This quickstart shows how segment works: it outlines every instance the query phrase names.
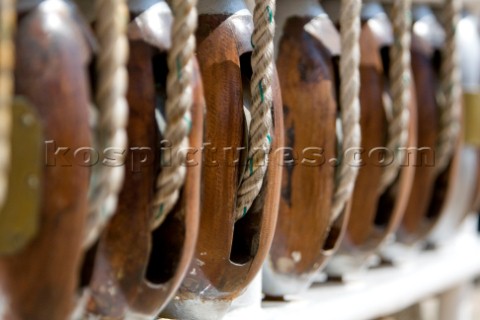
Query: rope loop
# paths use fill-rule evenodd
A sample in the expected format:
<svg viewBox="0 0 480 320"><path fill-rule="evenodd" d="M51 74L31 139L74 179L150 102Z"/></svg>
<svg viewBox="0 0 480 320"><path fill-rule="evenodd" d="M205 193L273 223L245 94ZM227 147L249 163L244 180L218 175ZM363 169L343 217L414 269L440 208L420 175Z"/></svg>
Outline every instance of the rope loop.
<svg viewBox="0 0 480 320"><path fill-rule="evenodd" d="M336 180L332 206L332 212L330 220L331 225L339 218L347 202L350 199L353 192L358 172L358 168L354 162L355 150L359 149L361 144L360 115L360 103L359 99L360 83L360 75L359 71L360 59L360 48L359 43L361 28L360 14L361 10L361 0L342 0L340 20L342 53L340 60L340 77L341 81L340 88L340 112L343 141L342 140L341 156L342 160L336 173Z"/></svg>
<svg viewBox="0 0 480 320"><path fill-rule="evenodd" d="M92 110L97 117L95 125L95 147L103 152L109 148L115 148L126 153L127 143L126 127L128 119L128 105L126 99L128 80L126 65L128 58L128 43L126 32L129 16L126 0L95 0L95 7L96 19L95 30L99 45L99 52L96 65L98 84L96 91L95 103L98 110ZM117 207L118 195L123 185L124 173L124 167L120 165L116 166L108 166L105 162L94 167L90 192L90 205L86 236L84 245L87 247L94 243L106 224L114 213Z"/></svg>
<svg viewBox="0 0 480 320"><path fill-rule="evenodd" d="M197 0L171 0L171 8L174 16L171 35L172 45L169 51L167 61L170 72L167 77L167 100L165 110L166 126L163 138L170 143L172 151L163 155L162 163L167 164L163 166L156 182L156 192L153 203L154 213L151 224L153 230L161 225L169 213L173 209L179 198L181 189L184 184L186 177L185 154L181 153L189 147L188 135L191 127L191 118L190 111L193 104L193 62L195 51L195 34L198 16L196 6Z"/></svg>
<svg viewBox="0 0 480 320"><path fill-rule="evenodd" d="M387 149L393 151L395 156L394 160L389 166L385 167L380 184L380 194L384 192L397 178L405 156L404 148L407 146L409 134L409 125L410 117L409 104L412 97L410 91L412 79L411 66L411 55L410 51L411 43L411 37L412 13L411 8L412 4L412 0L393 0L392 15L393 32L395 40L390 52L392 62L390 70L392 100L391 117L389 121Z"/></svg>
<svg viewBox="0 0 480 320"><path fill-rule="evenodd" d="M455 146L458 140L461 129L461 113L462 97L461 74L456 38L457 26L460 19L460 15L462 0L446 0L444 14L445 22L446 40L442 55L443 57L441 69L441 89L439 93L439 105L440 109L439 128L439 136L437 141L436 154L436 171L438 175L443 172L449 164L454 152Z"/></svg>
<svg viewBox="0 0 480 320"><path fill-rule="evenodd" d="M251 61L253 73L251 81L251 93L252 97L251 112L252 119L249 130L249 138L248 165L245 169L239 189L237 193L236 210L236 220L240 219L246 215L253 202L260 192L268 167L268 154L270 150L272 142L271 129L272 131L272 113L273 101L272 82L274 74L274 46L273 41L275 29L275 0L256 0L253 15L254 27L253 34L251 39L253 48L252 57Z"/></svg>

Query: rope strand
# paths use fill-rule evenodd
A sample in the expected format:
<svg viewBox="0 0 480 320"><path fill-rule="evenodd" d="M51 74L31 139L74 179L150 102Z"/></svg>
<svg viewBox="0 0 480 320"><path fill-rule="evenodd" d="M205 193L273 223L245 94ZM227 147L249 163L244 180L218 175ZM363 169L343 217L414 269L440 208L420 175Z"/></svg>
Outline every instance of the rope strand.
<svg viewBox="0 0 480 320"><path fill-rule="evenodd" d="M7 195L8 181L8 174L10 166L11 147L10 144L10 134L12 123L11 107L13 99L14 89L14 81L15 51L14 38L16 26L16 0L2 0L0 10L0 207L4 204Z"/></svg>
<svg viewBox="0 0 480 320"><path fill-rule="evenodd" d="M461 103L461 74L456 41L456 29L460 18L461 0L446 0L445 7L446 37L446 41L443 53L443 58L441 70L441 93L443 96L439 103L440 109L440 128L436 151L436 171L438 175L448 166L453 155L455 146L460 133L461 123L460 117Z"/></svg>
<svg viewBox="0 0 480 320"><path fill-rule="evenodd" d="M271 111L273 103L272 84L274 69L274 47L273 40L275 29L274 15L275 15L275 0L256 0L253 16L254 24L254 28L252 38L252 43L254 46L251 63L253 72L251 83L251 91L252 97L251 114L252 120L250 125L249 136L248 165L243 175L241 184L237 193L236 212L236 220L241 219L249 210L253 202L260 192L268 167L268 153L270 149L272 138L270 132L272 125L272 116Z"/></svg>
<svg viewBox="0 0 480 320"><path fill-rule="evenodd" d="M412 23L411 0L393 0L392 14L393 32L395 41L391 49L391 65L390 72L392 99L392 117L389 123L387 149L394 151L395 156L394 161L389 166L385 167L380 184L380 194L384 192L396 179L399 173L401 162L402 164L406 153L402 149L406 147L408 142L410 114L409 105L411 97L410 88L412 76L411 73L411 55L410 51L411 41L411 35L410 30Z"/></svg>
<svg viewBox="0 0 480 320"><path fill-rule="evenodd" d="M167 100L165 110L167 124L163 138L170 143L172 152L168 152L163 155L163 161L162 169L157 179L156 185L157 189L153 203L155 213L152 219L152 230L161 225L178 200L180 191L186 179L185 155L179 153L189 146L188 136L191 122L190 110L193 104L193 88L192 84L193 74L193 59L195 52L195 32L197 25L197 19L196 0L172 0L171 6L174 17L172 28L172 45L168 55L168 66L170 71L167 80Z"/></svg>
<svg viewBox="0 0 480 320"><path fill-rule="evenodd" d="M353 155L351 151L359 148L361 143L360 116L360 103L359 99L360 81L359 64L360 66L360 51L359 42L361 27L360 17L361 7L361 0L342 0L341 14L340 19L342 52L340 60L340 77L341 81L340 90L340 96L341 118L343 138L342 147L342 152L343 158L337 171L337 180L334 193L332 207L331 223L335 222L341 214L347 202L350 198L353 192L358 171L358 167L353 165Z"/></svg>
<svg viewBox="0 0 480 320"><path fill-rule="evenodd" d="M96 131L96 147L103 151L108 148L114 148L126 152L127 144L127 138L126 127L128 119L128 105L126 99L126 92L128 84L126 65L128 58L128 41L126 35L126 30L129 15L125 0L97 0L95 4L96 20L95 29L100 48L97 63L98 85L96 97L96 104L98 108L98 121ZM116 210L119 193L123 184L124 166L108 166L103 163L94 167L94 172L90 194L90 202L89 223L86 235L85 246L89 246L98 238L99 234Z"/></svg>

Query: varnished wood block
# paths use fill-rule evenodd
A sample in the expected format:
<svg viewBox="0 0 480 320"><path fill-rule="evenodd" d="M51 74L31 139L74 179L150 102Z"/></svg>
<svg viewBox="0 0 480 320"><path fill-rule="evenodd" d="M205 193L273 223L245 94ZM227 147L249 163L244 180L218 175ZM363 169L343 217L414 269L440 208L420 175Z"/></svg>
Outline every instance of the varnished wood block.
<svg viewBox="0 0 480 320"><path fill-rule="evenodd" d="M446 201L452 191L451 182L457 173L458 168L459 150L460 145L458 141L452 158L448 166L443 172L437 173L435 166L435 152L439 131L439 106L437 100L437 90L439 90L439 72L441 61L440 51L442 44L435 41L434 34L430 32L420 34L414 26L412 37L412 68L416 89L418 120L418 146L417 159L414 163L416 167L414 181L404 218L398 233L398 241L409 245L425 239L441 218ZM425 20L417 23L424 23L429 31L441 27Z"/></svg>
<svg viewBox="0 0 480 320"><path fill-rule="evenodd" d="M66 319L73 307L81 257L84 226L88 203L87 199L90 168L77 161L73 154L76 149L92 146L92 138L90 132L88 108L90 100L89 85L87 70L91 52L80 21L76 20L76 15L66 3L61 1L46 1L19 15L15 44L16 48L15 90L17 94L28 100L38 113L46 142L53 141L53 149L48 149L45 144L38 147L45 151L44 158L49 163L42 163L43 175L40 185L42 200L39 215L39 232L23 250L12 255L0 257L0 290L3 302L0 313L3 319L61 320ZM54 156L58 147L70 148L65 156Z"/></svg>
<svg viewBox="0 0 480 320"><path fill-rule="evenodd" d="M197 34L198 48L198 57L203 79L207 112L205 128L205 140L202 188L202 207L199 237L195 251L195 257L177 294L165 311L165 315L177 318L200 319L218 319L225 313L233 299L241 294L260 269L269 249L273 236L280 194L281 167L275 164L275 158L282 158L281 152L271 155L267 175L260 195L244 218L235 223L236 195L245 163L241 160L244 156L246 141L244 105L249 105L251 69L250 65L252 18L246 9L239 11L235 9L237 4L244 6L243 1L237 1L226 6L235 10L229 13L207 13L200 15ZM281 111L281 98L277 79L275 80L273 114L274 125L272 150L283 145L283 119Z"/></svg>
<svg viewBox="0 0 480 320"><path fill-rule="evenodd" d="M337 111L338 57L337 48L330 43L339 43L339 36L332 22L326 17L316 18L308 15L298 16L296 12L290 12L289 4L280 2L276 12L288 17L276 19L280 26L277 53L277 65L282 91L283 109L285 120L285 162L283 166L282 193L275 236L269 256L263 271L263 290L267 295L280 296L297 293L308 287L329 256L326 242L330 231L331 207L335 180L334 176L335 168L327 160L336 157L336 124ZM293 4L308 7L307 2ZM333 41L324 41L329 36ZM325 34L328 29L331 33Z"/></svg>
<svg viewBox="0 0 480 320"><path fill-rule="evenodd" d="M154 27L164 22L147 20L133 21L130 27L130 55L128 64L129 82L127 97L130 109L129 115L128 132L129 149L125 165L125 182L120 194L117 211L91 254L93 260L85 265L85 282L89 287L90 297L87 306L87 313L115 319L128 319L135 314L154 318L174 294L184 275L192 257L198 229L200 194L201 146L203 135L204 102L202 85L196 60L194 64L194 103L192 111L192 126L189 138L190 144L187 159L187 177L178 202L161 226L155 230L151 230L151 220L154 210L152 203L154 197L156 177L161 169L160 160L162 152L169 152L161 141L161 136L155 114L155 107L164 108L166 97L166 78L169 71L166 64L166 54L169 44L164 42L165 38L147 36L156 34ZM158 19L165 18L158 10L158 6L154 6L143 14ZM91 275L87 276L90 268Z"/></svg>
<svg viewBox="0 0 480 320"><path fill-rule="evenodd" d="M397 150L385 150L388 140L388 126L387 115L391 110L391 97L389 91L389 70L391 63L389 53L394 41L390 23L382 8L376 4L366 4L363 10L363 20L360 40L361 58L360 68L361 86L360 96L361 108L360 122L362 133L363 165L360 167L352 199L352 207L346 233L337 255L329 265L328 272L332 274L342 274L358 271L379 248L387 238L397 230L404 213L412 184L415 167L401 162L399 174L395 181L384 191L380 189L382 176L386 167L396 161L401 161L396 154ZM409 135L407 148L415 148L417 139L416 106L413 99L409 105L410 119ZM416 96L412 85L411 96Z"/></svg>

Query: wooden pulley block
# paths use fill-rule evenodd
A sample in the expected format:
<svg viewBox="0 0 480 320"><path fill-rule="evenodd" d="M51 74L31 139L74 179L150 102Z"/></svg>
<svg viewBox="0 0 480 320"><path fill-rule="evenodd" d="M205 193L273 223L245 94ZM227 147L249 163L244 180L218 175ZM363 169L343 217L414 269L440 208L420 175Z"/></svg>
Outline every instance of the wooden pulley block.
<svg viewBox="0 0 480 320"><path fill-rule="evenodd" d="M89 106L91 99L89 90L88 67L91 56L91 48L85 26L77 18L77 14L72 6L65 1L55 0L40 1L19 1L15 37L15 101L13 105L12 161L6 204L0 211L0 226L13 225L16 229L2 230L2 252L0 256L0 290L2 298L0 313L2 319L62 320L67 318L73 307L82 249L82 242L87 206L90 166L77 150L91 147L92 142L89 123ZM5 242L5 234L13 231L17 244ZM35 131L22 131L17 125L29 127ZM17 220L8 221L9 217Z"/></svg>
<svg viewBox="0 0 480 320"><path fill-rule="evenodd" d="M233 300L241 294L258 273L269 250L274 232L280 194L281 167L276 164L276 159L282 159L283 149L270 154L267 173L260 194L242 218L237 221L236 203L237 193L246 165L248 130L245 110L250 106L250 78L252 74L251 62L253 19L243 0L200 0L198 6L200 14L197 35L197 53L203 80L207 111L205 128L201 218L199 235L192 264L178 292L163 313L166 317L182 319L219 319L225 314ZM281 97L276 73L273 80L273 119L274 127L271 131L272 151L283 145L283 119L281 109Z"/></svg>
<svg viewBox="0 0 480 320"><path fill-rule="evenodd" d="M383 243L397 228L404 211L413 179L414 166L404 166L399 168L396 178L388 185L382 187L382 179L388 166L400 161L397 157L397 150L388 150L388 117L392 118L392 97L390 93L390 51L394 42L392 28L388 15L380 4L374 2L364 3L362 9L362 26L360 38L360 47L361 53L360 70L361 84L360 99L361 107L362 153L363 165L360 167L352 199L350 216L347 228L339 249L327 267L327 271L330 275L339 276L357 272L367 266L369 260ZM416 126L415 121L411 121L408 130L408 146L416 146ZM409 106L409 113L411 118L415 119L415 105L413 101Z"/></svg>
<svg viewBox="0 0 480 320"><path fill-rule="evenodd" d="M466 14L460 19L457 29L457 40L462 72L462 82L464 90L463 109L464 128L463 133L463 142L459 154L459 161L458 173L452 181L452 191L446 201L444 212L441 219L430 235L429 240L436 244L441 244L450 240L469 213L478 209L480 179L480 160L479 156L480 138L480 67L480 33L475 15Z"/></svg>
<svg viewBox="0 0 480 320"><path fill-rule="evenodd" d="M330 225L335 177L335 167L327 161L336 157L337 140L336 133L338 78L338 60L340 53L340 37L337 29L317 1L313 0L291 1L277 1L276 20L277 25L276 42L276 60L282 92L285 132L285 162L283 166L282 190L277 224L273 244L263 270L263 292L271 296L281 296L297 293L309 287L318 272L330 256L335 246L335 240L327 242L331 230Z"/></svg>
<svg viewBox="0 0 480 320"><path fill-rule="evenodd" d="M128 27L130 54L127 66L129 79L127 98L129 106L128 133L128 152L125 164L125 177L116 212L97 243L86 255L82 277L86 301L84 315L108 319L129 319L137 317L152 319L159 313L175 292L191 260L198 230L198 219L200 200L201 145L203 133L204 100L200 76L196 60L193 67L193 103L190 122L189 146L186 165L186 180L176 204L160 226L156 228L152 226L152 218L156 212L153 203L158 173L165 168L159 159L170 151L168 141L163 141L165 120L164 115L167 96L166 88L168 73L177 71L168 69L167 56L171 43L172 12L165 1L131 1L130 6L131 22Z"/></svg>
<svg viewBox="0 0 480 320"><path fill-rule="evenodd" d="M397 240L401 243L408 245L418 244L421 240L425 240L445 212L444 208L452 192L455 178L458 171L460 140L456 141L452 157L448 160L448 165L442 172L438 172L436 161L436 155L440 129L440 108L438 96L440 90L440 66L442 62L441 50L444 45L444 31L429 8L425 6L414 6L413 11L414 20L412 38L412 70L416 89L418 120L418 149L414 163L416 170L413 184L404 217L397 233Z"/></svg>

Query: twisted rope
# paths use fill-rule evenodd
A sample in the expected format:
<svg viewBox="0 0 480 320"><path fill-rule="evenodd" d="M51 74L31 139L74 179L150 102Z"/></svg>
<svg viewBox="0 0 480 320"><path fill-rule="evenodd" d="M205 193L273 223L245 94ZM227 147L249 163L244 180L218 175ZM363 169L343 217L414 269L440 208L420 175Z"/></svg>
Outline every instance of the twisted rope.
<svg viewBox="0 0 480 320"><path fill-rule="evenodd" d="M446 0L445 7L446 41L443 53L443 58L441 70L441 97L439 105L440 107L440 118L439 125L440 127L436 150L436 171L438 175L447 167L453 155L455 145L460 133L461 123L460 117L462 88L461 87L461 74L456 42L456 29L460 18L461 0Z"/></svg>
<svg viewBox="0 0 480 320"><path fill-rule="evenodd" d="M252 38L252 43L254 46L251 63L253 72L251 83L251 92L252 96L251 115L252 118L249 131L248 165L243 175L241 184L237 193L236 212L236 220L240 219L245 216L261 189L263 184L263 180L267 172L268 154L272 142L272 138L270 132L272 125L272 117L271 110L273 103L272 82L274 70L274 47L273 40L275 29L274 14L275 16L275 0L256 0L253 16L254 24L254 28Z"/></svg>
<svg viewBox="0 0 480 320"><path fill-rule="evenodd" d="M97 0L95 4L96 20L95 29L99 45L99 52L96 66L98 78L98 84L96 98L96 104L98 108L98 121L96 131L96 147L103 152L107 148L114 148L126 152L127 144L126 126L128 119L128 105L125 97L128 84L126 65L128 57L128 41L126 35L126 30L129 15L125 0ZM114 166L108 166L104 163L94 167L95 172L92 178L92 183L90 194L89 223L86 234L85 245L89 246L97 239L99 234L115 211L119 193L123 184L124 172L124 167L120 165Z"/></svg>
<svg viewBox="0 0 480 320"><path fill-rule="evenodd" d="M386 167L381 178L380 187L380 193L383 193L387 187L391 185L397 177L399 172L400 166L404 159L405 153L401 149L406 147L408 142L409 121L410 117L409 105L411 97L410 88L412 75L411 74L411 56L410 52L411 40L411 35L410 30L412 23L412 15L411 8L412 0L393 0L392 15L393 30L395 42L391 49L391 66L390 71L392 102L392 117L389 123L387 148L394 151L395 157L394 161L390 165Z"/></svg>
<svg viewBox="0 0 480 320"><path fill-rule="evenodd" d="M340 18L342 54L340 60L340 80L341 78L340 95L341 119L343 136L342 151L343 158L337 171L337 180L334 193L332 207L331 223L335 222L342 212L346 203L350 198L353 192L358 171L358 167L353 166L353 155L350 150L359 148L361 143L360 116L360 103L359 99L360 81L359 65L360 63L360 51L359 42L361 27L360 17L361 5L361 0L342 0L341 14Z"/></svg>
<svg viewBox="0 0 480 320"><path fill-rule="evenodd" d="M0 3L0 91L0 207L4 204L6 198L8 185L8 175L10 164L10 135L12 118L11 109L14 91L14 77L15 57L14 38L16 23L16 0L2 0Z"/></svg>
<svg viewBox="0 0 480 320"><path fill-rule="evenodd" d="M168 55L168 66L170 71L167 80L167 100L165 110L167 124L163 138L171 144L171 152L167 152L163 155L161 172L157 178L156 185L157 189L153 203L155 209L155 213L152 219L152 228L154 229L161 225L178 200L180 192L186 177L185 155L179 152L189 146L188 136L191 126L190 110L193 103L193 89L192 85L193 71L193 59L195 51L195 32L197 25L197 19L196 0L172 0L171 7L174 17L172 28L172 45Z"/></svg>

